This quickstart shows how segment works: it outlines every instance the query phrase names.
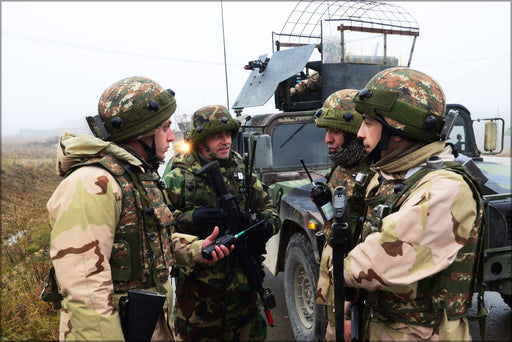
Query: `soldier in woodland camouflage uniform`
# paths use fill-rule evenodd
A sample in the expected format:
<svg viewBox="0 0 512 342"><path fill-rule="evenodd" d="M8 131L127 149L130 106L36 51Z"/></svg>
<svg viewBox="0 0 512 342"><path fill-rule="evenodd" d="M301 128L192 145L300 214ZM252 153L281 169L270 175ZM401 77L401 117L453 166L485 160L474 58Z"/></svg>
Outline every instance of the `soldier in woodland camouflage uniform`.
<svg viewBox="0 0 512 342"><path fill-rule="evenodd" d="M165 315L172 309L173 291L168 280L169 268L174 261L173 249L178 249L184 254L195 248L194 244L209 245L216 237L211 235L207 241L176 241L172 246L170 237L173 219L163 192L163 184L156 171L174 137L170 127L170 117L177 107L172 90L165 90L157 83L144 77L129 77L116 82L104 91L100 99L95 124L91 126L94 134L102 139L87 135L77 136L68 133L60 138L57 173L65 177L47 203L52 227L50 253L56 276L63 297L59 340L124 341L118 309L119 298L129 289L142 289L166 294L167 299L153 334L153 340L173 340ZM218 249L213 261L230 252Z"/></svg>
<svg viewBox="0 0 512 342"><path fill-rule="evenodd" d="M329 149L329 156L333 163L332 168L327 180L327 185L331 193L338 186L343 186L347 191L348 202L350 215L350 227L356 238L361 229L361 217L364 212L364 193L365 181L357 184L355 175L363 176L363 180L369 179L368 175L370 171L362 141L356 135L362 121L362 116L355 109L352 99L358 91L353 89L344 89L331 94L325 101L323 107L317 114L316 125L326 129L325 141ZM335 329L334 292L332 250L331 242L332 234L332 219L324 223L324 232L325 242L321 258L319 278L316 296L316 304L327 305L328 321L325 340L330 341L336 339Z"/></svg>
<svg viewBox="0 0 512 342"><path fill-rule="evenodd" d="M344 278L346 285L366 290L365 338L374 341L422 341L467 341L471 339L465 314L471 305L481 245L482 205L481 188L454 159L451 148L443 141L446 137L440 134L444 124L445 96L442 89L436 81L421 72L406 68L390 68L376 74L354 98L357 111L363 114L363 123L358 133L374 163L372 167L377 171L367 188L367 214L363 227L362 241L348 255L344 263Z"/></svg>
<svg viewBox="0 0 512 342"><path fill-rule="evenodd" d="M216 208L217 198L206 177L200 177L195 174L200 168L214 160L218 161L229 192L234 195L241 195L240 211L245 211L247 205L261 213L266 222L248 233L248 250L259 257L265 252L265 244L270 237L278 232L280 225L280 220L270 198L259 181L251 174L250 191L240 191L244 185L245 169L240 155L231 150L232 137L238 133L239 124L222 105L211 105L199 109L192 115L190 136L191 152L177 154L167 166L163 177L169 188L170 199L175 209L173 213L176 220L172 240L184 239L183 234L193 235L200 239L209 234L215 225L220 225L220 211ZM187 264L177 268L176 283L175 332L177 339L191 341L221 340L226 341L263 341L266 337L266 323L259 311L256 290L251 287L236 254L232 254L214 265ZM180 251L176 250L177 258L180 259ZM245 198L250 193L250 198Z"/></svg>

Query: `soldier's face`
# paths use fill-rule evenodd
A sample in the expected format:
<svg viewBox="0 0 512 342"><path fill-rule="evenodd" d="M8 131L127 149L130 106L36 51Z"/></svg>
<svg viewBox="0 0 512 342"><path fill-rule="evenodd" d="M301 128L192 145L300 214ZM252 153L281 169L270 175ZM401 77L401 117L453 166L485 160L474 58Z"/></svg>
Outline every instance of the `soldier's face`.
<svg viewBox="0 0 512 342"><path fill-rule="evenodd" d="M229 157L231 146L232 140L230 131L225 131L205 138L205 142L208 147L215 157L219 159L225 159ZM206 151L202 147L201 150L203 154L210 159Z"/></svg>
<svg viewBox="0 0 512 342"><path fill-rule="evenodd" d="M358 138L363 139L363 143L365 147L367 155L375 148L379 142L381 138L382 129L382 125L376 120L368 116L363 114L363 121L358 131L357 136Z"/></svg>
<svg viewBox="0 0 512 342"><path fill-rule="evenodd" d="M172 121L169 119L162 124L156 133L154 137L156 153L158 160L165 160L165 155L168 149L171 142L175 140L174 134L170 126Z"/></svg>
<svg viewBox="0 0 512 342"><path fill-rule="evenodd" d="M343 132L340 130L332 128L326 128L325 142L328 146L329 152L333 153L342 149L342 146L344 142L344 139Z"/></svg>

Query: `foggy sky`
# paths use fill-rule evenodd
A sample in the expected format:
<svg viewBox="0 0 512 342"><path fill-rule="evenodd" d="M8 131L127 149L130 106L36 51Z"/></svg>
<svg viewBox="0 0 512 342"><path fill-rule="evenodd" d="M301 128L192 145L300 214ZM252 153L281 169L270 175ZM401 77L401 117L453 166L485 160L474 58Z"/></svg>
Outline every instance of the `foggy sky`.
<svg viewBox="0 0 512 342"><path fill-rule="evenodd" d="M130 76L146 76L175 91L178 105L176 114L190 114L206 104L226 104L229 95L229 108L233 104L249 73L242 67L262 54L272 55L272 31L279 33L296 3L289 1L241 2L223 1L227 67L229 91L227 95L222 41L221 6L220 1L198 2L25 2L1 1L2 21L2 136L17 134L20 129L55 129L72 131L86 128L84 116L97 114L97 102L104 89L119 79ZM434 77L444 89L449 103L461 103L470 110L475 119L499 115L510 125L510 2L468 2L415 2L396 2L416 19L421 29L410 66ZM246 108L246 114L275 110L271 98L264 108Z"/></svg>

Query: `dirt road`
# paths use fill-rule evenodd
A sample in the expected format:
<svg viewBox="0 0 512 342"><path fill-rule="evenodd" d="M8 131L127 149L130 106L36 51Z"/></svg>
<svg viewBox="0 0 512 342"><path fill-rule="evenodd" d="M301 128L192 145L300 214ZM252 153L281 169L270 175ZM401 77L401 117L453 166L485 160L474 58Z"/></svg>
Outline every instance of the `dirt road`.
<svg viewBox="0 0 512 342"><path fill-rule="evenodd" d="M486 292L485 297L486 306L490 313L487 319L486 326L486 341L512 341L512 311L502 299L499 293L495 292ZM288 317L283 284L283 273L280 273L277 277L273 277L266 269L265 286L271 288L276 300L276 308L272 310L272 315L275 322L275 327L268 327L267 341L295 341ZM473 341L483 341L480 337L478 323L476 322L470 322L470 329ZM475 307L476 305L476 296L473 301Z"/></svg>

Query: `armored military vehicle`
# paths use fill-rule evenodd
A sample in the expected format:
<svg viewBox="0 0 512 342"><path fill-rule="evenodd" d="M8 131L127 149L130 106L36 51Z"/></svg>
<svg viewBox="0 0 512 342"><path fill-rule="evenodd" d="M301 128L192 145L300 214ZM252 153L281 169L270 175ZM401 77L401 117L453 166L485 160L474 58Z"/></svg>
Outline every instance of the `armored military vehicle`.
<svg viewBox="0 0 512 342"><path fill-rule="evenodd" d="M414 46L420 30L415 19L400 6L378 2L353 1L301 2L293 10L280 33L272 33L273 56L262 55L248 63L245 68L252 72L232 107L241 121L241 133L233 146L243 155L247 153L254 161L254 170L266 186L279 211L283 223L279 233L267 243L266 267L275 275L283 271L286 302L292 329L297 340L322 340L326 322L325 307L316 305L315 298L320 258L315 233L323 230L323 220L310 198L311 183L300 161L304 159L313 180L323 180L331 165L324 140L325 130L316 127L314 121L316 111L330 94L337 90L347 88L361 89L374 74L386 68L397 66L410 66ZM486 208L488 212L485 278L487 289L500 292L507 303L512 306L511 247L511 216L510 177L507 166L485 162L476 144L470 111L462 105L449 104L447 110L456 109L459 114L449 141L458 147L470 165L473 160L478 166L475 172L479 174L486 190ZM487 119L489 138L494 137L486 142L486 149L493 153L499 151L498 136L503 137L503 122L495 119ZM262 106L272 97L279 112L249 116L243 113L244 108Z"/></svg>

